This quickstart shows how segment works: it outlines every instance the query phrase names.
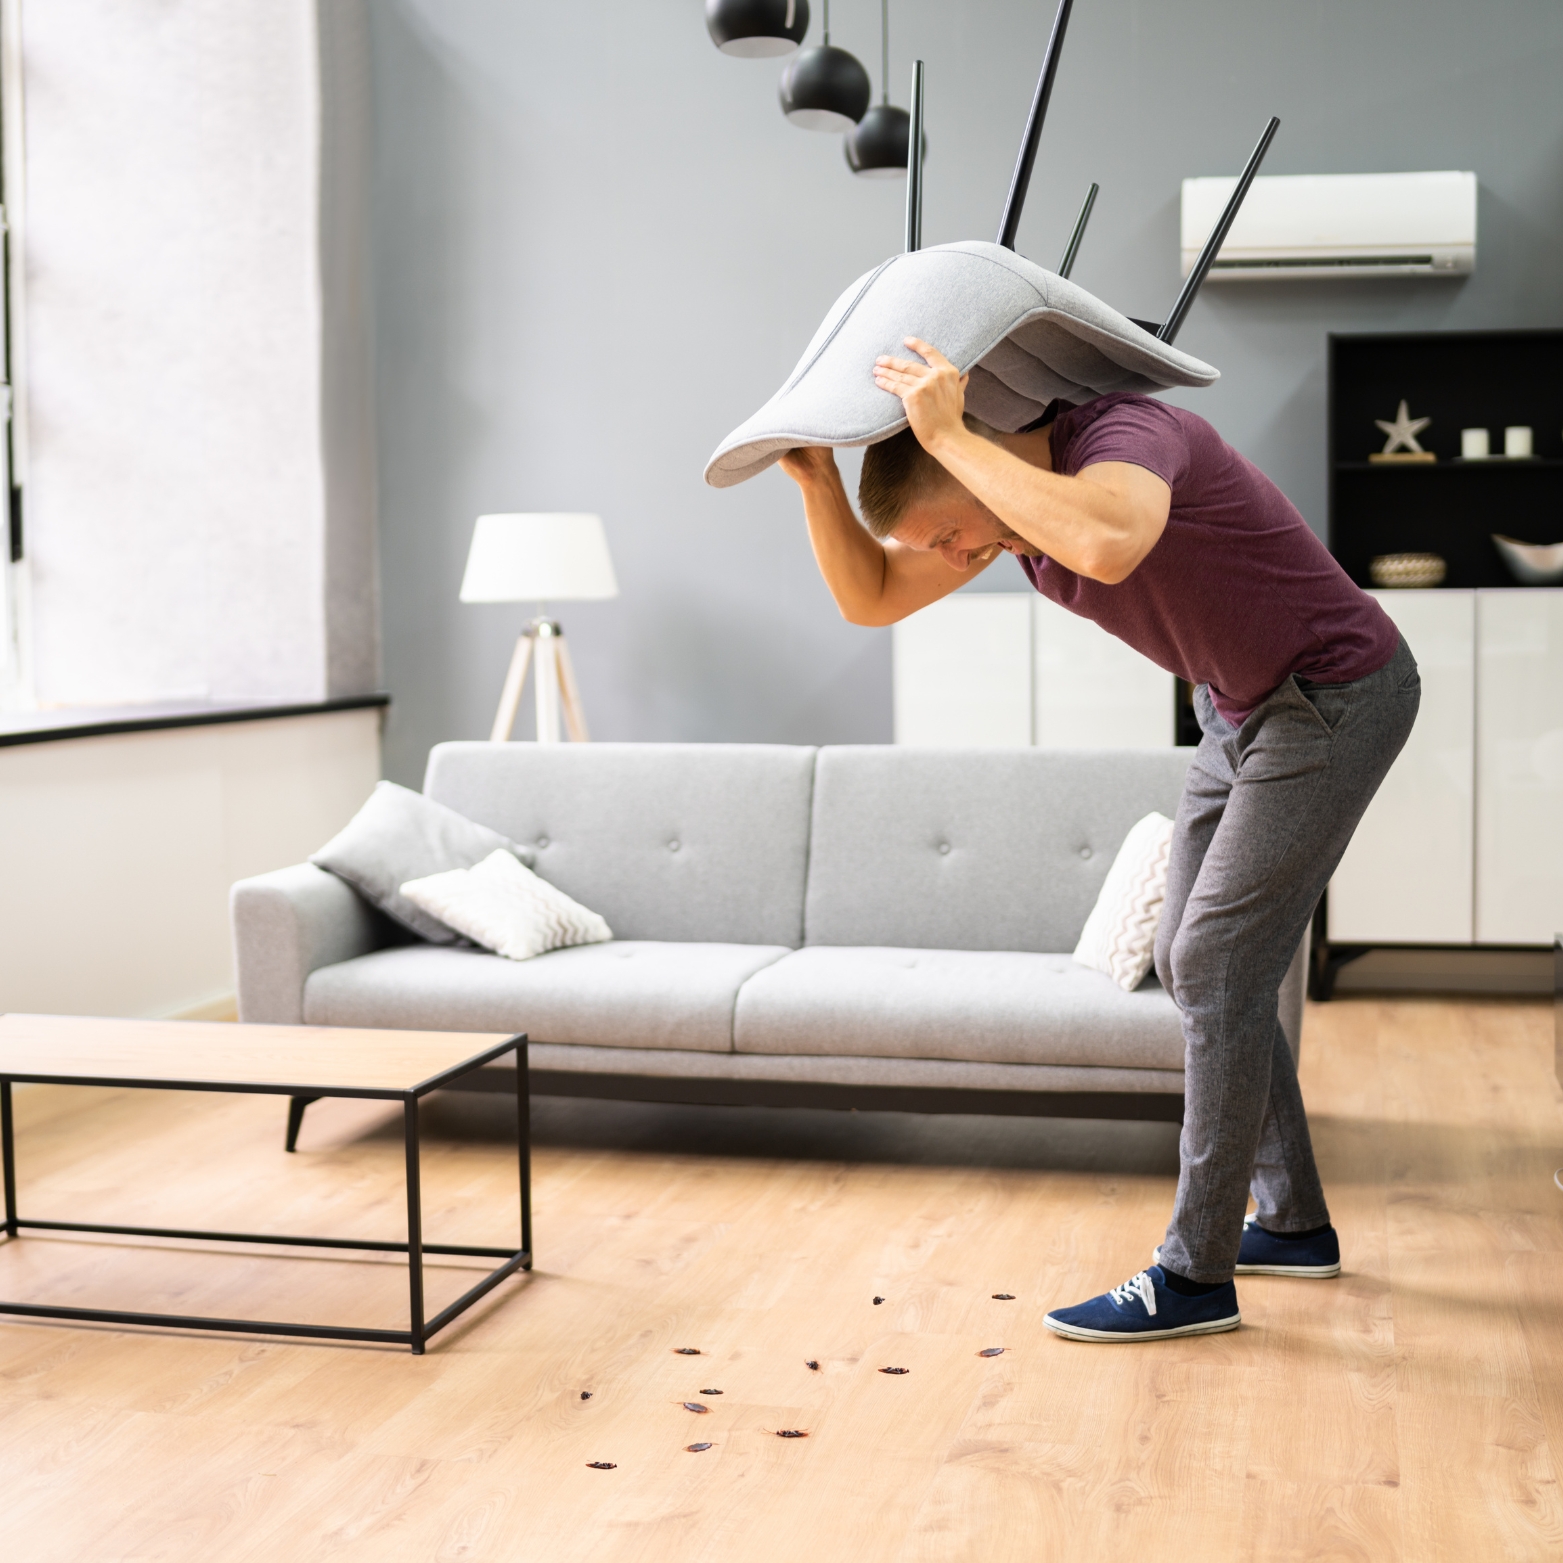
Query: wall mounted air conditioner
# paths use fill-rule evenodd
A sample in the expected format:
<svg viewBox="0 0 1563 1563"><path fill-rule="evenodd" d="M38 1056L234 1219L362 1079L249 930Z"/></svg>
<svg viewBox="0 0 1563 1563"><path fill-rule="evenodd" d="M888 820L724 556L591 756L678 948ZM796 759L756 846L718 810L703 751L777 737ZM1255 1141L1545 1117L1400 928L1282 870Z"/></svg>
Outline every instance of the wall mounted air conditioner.
<svg viewBox="0 0 1563 1563"><path fill-rule="evenodd" d="M1256 178L1209 275L1209 281L1342 277L1459 276L1475 270L1477 179L1475 173L1442 171L1386 174L1276 176ZM1233 177L1202 177L1183 180L1181 220L1182 273L1186 276L1236 184Z"/></svg>

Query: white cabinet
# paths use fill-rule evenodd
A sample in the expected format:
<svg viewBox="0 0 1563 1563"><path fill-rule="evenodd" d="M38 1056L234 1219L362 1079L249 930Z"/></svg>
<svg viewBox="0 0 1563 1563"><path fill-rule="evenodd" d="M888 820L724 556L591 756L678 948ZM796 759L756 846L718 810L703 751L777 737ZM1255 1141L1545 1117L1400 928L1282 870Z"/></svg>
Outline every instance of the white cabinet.
<svg viewBox="0 0 1563 1563"><path fill-rule="evenodd" d="M1477 729L1475 938L1481 944L1550 944L1563 926L1563 593L1549 588L1518 591L1483 591L1476 593L1476 721Z"/></svg>
<svg viewBox="0 0 1563 1563"><path fill-rule="evenodd" d="M1066 749L1167 747L1175 743L1174 677L1092 621L1072 613L1039 594L1033 594L1033 611L1035 742L1041 746Z"/></svg>
<svg viewBox="0 0 1563 1563"><path fill-rule="evenodd" d="M894 630L894 727L896 743L946 747L1039 745L1058 748L1170 747L1174 740L1174 678L1105 631L1035 593L968 593L955 593L897 624Z"/></svg>
<svg viewBox="0 0 1563 1563"><path fill-rule="evenodd" d="M1473 592L1445 590L1376 593L1417 658L1422 684L1421 704L1413 733L1370 805L1329 887L1328 934L1331 942L1373 944L1465 944L1473 941L1473 795L1475 767L1476 604Z"/></svg>
<svg viewBox="0 0 1563 1563"><path fill-rule="evenodd" d="M896 744L938 747L1027 746L1032 743L1032 625L1029 600L1026 594L954 593L893 626L894 735Z"/></svg>

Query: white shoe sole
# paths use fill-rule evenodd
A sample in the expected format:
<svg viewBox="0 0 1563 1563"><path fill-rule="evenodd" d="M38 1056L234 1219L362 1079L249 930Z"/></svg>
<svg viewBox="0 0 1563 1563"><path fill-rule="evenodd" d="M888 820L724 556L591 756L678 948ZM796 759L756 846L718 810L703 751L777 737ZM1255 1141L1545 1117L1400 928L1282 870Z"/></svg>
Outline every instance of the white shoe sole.
<svg viewBox="0 0 1563 1563"><path fill-rule="evenodd" d="M1226 1332L1237 1329L1241 1322L1240 1312L1226 1318L1162 1330L1135 1332L1099 1331L1057 1322L1050 1316L1044 1316L1045 1327L1066 1338L1083 1341L1118 1343L1145 1342L1179 1337Z"/></svg>
<svg viewBox="0 0 1563 1563"><path fill-rule="evenodd" d="M1267 1275L1300 1278L1313 1278L1318 1279L1338 1277L1341 1273L1341 1264L1337 1262L1331 1265L1311 1267L1278 1265L1236 1265L1235 1273L1241 1275Z"/></svg>
<svg viewBox="0 0 1563 1563"><path fill-rule="evenodd" d="M1343 1268L1339 1260L1331 1265L1310 1267L1277 1265L1235 1265L1235 1275L1266 1275L1297 1278L1321 1279L1339 1277ZM1161 1265L1161 1248L1159 1244L1153 1251L1152 1264Z"/></svg>

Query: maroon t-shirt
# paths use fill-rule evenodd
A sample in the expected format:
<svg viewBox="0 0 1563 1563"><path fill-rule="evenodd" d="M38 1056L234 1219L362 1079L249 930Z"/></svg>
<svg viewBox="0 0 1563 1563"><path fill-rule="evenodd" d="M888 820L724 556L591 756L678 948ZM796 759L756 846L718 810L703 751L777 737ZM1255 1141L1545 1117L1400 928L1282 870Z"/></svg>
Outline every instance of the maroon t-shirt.
<svg viewBox="0 0 1563 1563"><path fill-rule="evenodd" d="M1352 582L1280 489L1197 415L1142 395L1112 394L1062 411L1051 428L1053 470L1071 476L1096 462L1131 462L1160 476L1172 489L1170 514L1163 535L1129 577L1113 586L1083 577L1046 557L1019 559L1037 590L1070 611L1092 620L1163 668L1193 683L1206 683L1221 715L1236 726L1292 673L1326 685L1350 682L1384 668L1398 647L1398 631L1380 606Z"/></svg>

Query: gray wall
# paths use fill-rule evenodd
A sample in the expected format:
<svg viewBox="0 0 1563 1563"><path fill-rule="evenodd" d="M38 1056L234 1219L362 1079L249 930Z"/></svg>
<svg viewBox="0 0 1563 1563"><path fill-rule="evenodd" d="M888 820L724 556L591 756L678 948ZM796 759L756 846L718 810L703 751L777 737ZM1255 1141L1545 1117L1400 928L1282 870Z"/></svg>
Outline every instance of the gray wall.
<svg viewBox="0 0 1563 1563"><path fill-rule="evenodd" d="M455 598L473 517L489 509L596 509L605 517L624 593L616 603L563 607L595 736L618 739L882 741L890 737L890 634L843 625L815 573L792 486L777 472L720 494L700 482L711 447L779 385L834 296L900 244L902 185L852 179L837 138L794 131L775 107L776 62L731 61L709 45L698 0L545 6L536 0L372 0L381 523L389 775L415 784L432 742L486 733L520 611L460 605ZM1207 289L1179 342L1224 370L1219 386L1185 398L1278 481L1321 532L1325 524L1325 334L1330 331L1563 325L1563 9L1553 0L1182 0L1079 0L1018 247L1052 266L1089 180L1104 187L1075 279L1129 314L1159 316L1176 292L1179 179L1237 170L1270 112L1283 117L1267 173L1470 168L1481 178L1479 273L1466 283L1285 284ZM925 243L992 236L1052 12L1050 0L895 0L891 86L902 104L914 52L928 61L929 142ZM878 73L877 7L868 0L836 0L834 38ZM1021 577L1000 565L982 584L1018 590Z"/></svg>

